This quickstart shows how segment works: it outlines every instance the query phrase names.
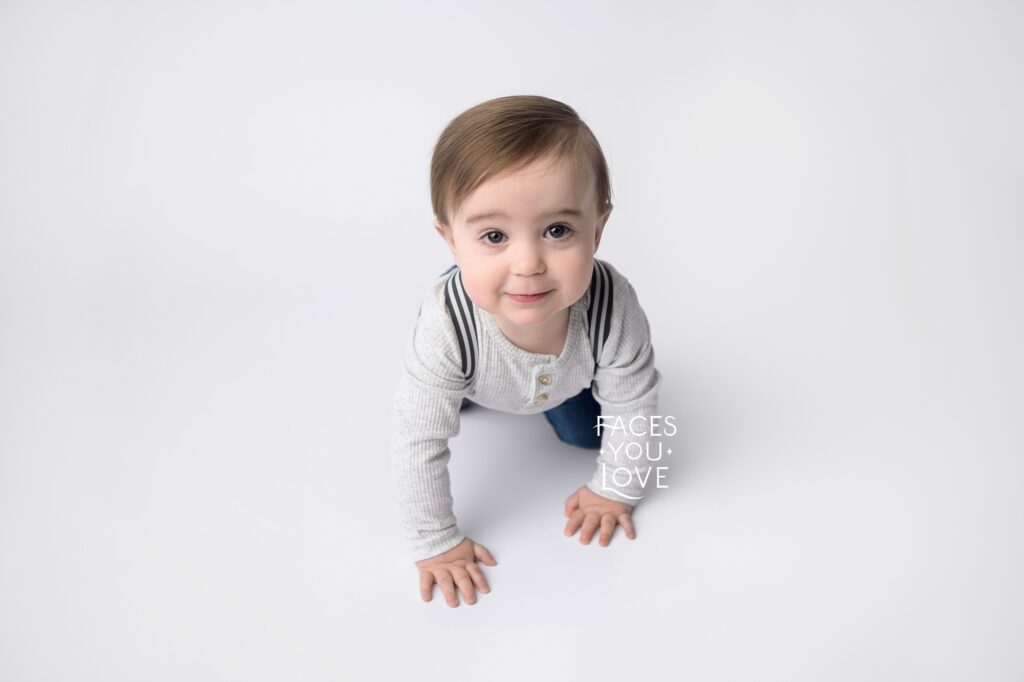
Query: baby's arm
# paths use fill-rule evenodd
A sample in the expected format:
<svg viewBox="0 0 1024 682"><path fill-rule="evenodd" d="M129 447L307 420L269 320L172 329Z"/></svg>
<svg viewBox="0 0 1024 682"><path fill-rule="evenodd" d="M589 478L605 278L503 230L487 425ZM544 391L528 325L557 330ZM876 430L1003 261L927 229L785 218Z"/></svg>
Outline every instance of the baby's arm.
<svg viewBox="0 0 1024 682"><path fill-rule="evenodd" d="M615 279L612 327L599 364L595 371L592 392L602 411L602 446L594 476L585 486L593 493L632 507L653 487L648 456L648 447L652 458L658 458L657 444L650 434L651 417L657 415L657 390L661 381L661 374L655 367L649 324L632 285L621 275ZM621 466L631 474L628 482L623 471L613 477L613 472ZM634 429L645 434L633 434Z"/></svg>
<svg viewBox="0 0 1024 682"><path fill-rule="evenodd" d="M428 296L422 302L415 328L403 358L403 368L393 406L393 429L391 443L392 474L397 494L400 518L415 561L436 556L458 545L464 538L457 527L450 490L450 479L447 466L450 458L449 439L458 434L460 423L459 410L466 388L458 356L453 357L449 323L437 302Z"/></svg>
<svg viewBox="0 0 1024 682"><path fill-rule="evenodd" d="M436 556L458 545L464 538L458 528L453 508L448 467L450 457L449 438L457 433L459 428L459 408L462 398L461 393L440 391L422 384L412 373L407 362L395 399L393 431L391 448L393 481L396 489L400 520L415 561Z"/></svg>
<svg viewBox="0 0 1024 682"><path fill-rule="evenodd" d="M395 399L391 451L393 482L397 493L400 520L418 570L422 599L430 601L435 581L451 607L459 606L454 589L457 585L466 603L476 603L475 589L488 593L489 587L476 561L492 566L497 564L488 549L463 535L458 528L454 513L447 465L450 459L449 439L459 433L460 408L467 389L450 320L434 299L428 297L423 302L414 333L403 360L403 370Z"/></svg>

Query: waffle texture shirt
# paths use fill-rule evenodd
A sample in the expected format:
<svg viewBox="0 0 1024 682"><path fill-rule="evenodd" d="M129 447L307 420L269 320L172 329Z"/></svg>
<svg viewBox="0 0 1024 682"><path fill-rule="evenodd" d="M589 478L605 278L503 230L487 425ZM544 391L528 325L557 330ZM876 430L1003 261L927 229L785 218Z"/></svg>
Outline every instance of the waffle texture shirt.
<svg viewBox="0 0 1024 682"><path fill-rule="evenodd" d="M488 408L521 415L541 414L588 388L601 407L602 421L629 425L631 417L645 417L634 422L635 429L602 428L602 450L597 454L595 474L586 485L594 493L633 506L646 494L639 482L651 464L645 454L651 437L646 434L649 417L657 415L657 392L662 376L655 366L648 322L631 283L608 262L597 259L611 279L611 312L605 325L608 334L595 342L587 329L592 287L571 307L566 342L560 355L538 354L519 348L506 338L491 314L469 301L477 345L471 373L465 367L466 348L446 307L445 289L450 275L440 276L430 287L421 301L418 318L407 346L393 408L391 449L392 481L397 493L399 519L415 561L436 556L457 546L464 539L454 514L448 465L451 455L449 440L460 432L460 407L464 396ZM625 483L625 475L611 476L619 466L634 474Z"/></svg>

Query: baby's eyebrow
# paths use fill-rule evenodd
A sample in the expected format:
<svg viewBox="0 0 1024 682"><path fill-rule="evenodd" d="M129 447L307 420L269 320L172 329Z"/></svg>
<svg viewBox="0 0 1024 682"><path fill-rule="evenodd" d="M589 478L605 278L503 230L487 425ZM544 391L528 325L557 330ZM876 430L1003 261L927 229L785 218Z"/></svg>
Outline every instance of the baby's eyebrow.
<svg viewBox="0 0 1024 682"><path fill-rule="evenodd" d="M496 217L504 218L508 218L508 215L501 211L490 211L468 217L465 222L468 224ZM571 215L577 217L582 217L582 211L572 207L546 214L540 217L549 217L565 215Z"/></svg>

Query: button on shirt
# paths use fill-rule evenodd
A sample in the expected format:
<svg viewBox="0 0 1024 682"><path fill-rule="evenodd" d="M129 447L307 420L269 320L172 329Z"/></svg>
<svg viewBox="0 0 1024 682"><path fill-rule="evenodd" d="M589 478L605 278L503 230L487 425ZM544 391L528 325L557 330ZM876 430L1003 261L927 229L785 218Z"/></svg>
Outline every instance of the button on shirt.
<svg viewBox="0 0 1024 682"><path fill-rule="evenodd" d="M589 386L605 418L649 417L657 413L657 389L662 378L655 366L648 322L630 282L605 260L613 279L613 300L610 330L597 367L584 323L589 303L589 291L570 307L570 321L564 347L559 355L532 353L516 346L504 336L490 312L475 307L479 332L479 355L474 380L468 384L462 372L458 338L444 303L444 276L435 281L421 301L420 313L403 358L403 368L395 398L391 451L393 480L398 493L399 515L415 560L432 557L456 546L465 537L458 529L453 511L447 464L450 458L449 439L459 432L461 400L466 396L485 407L515 414L538 414L555 407ZM602 452L588 487L597 494L631 505L644 495L643 489L618 485L601 476L603 464L610 469L621 465L636 466L645 460L616 462L612 453L632 441L644 446L647 437L606 430L602 434Z"/></svg>

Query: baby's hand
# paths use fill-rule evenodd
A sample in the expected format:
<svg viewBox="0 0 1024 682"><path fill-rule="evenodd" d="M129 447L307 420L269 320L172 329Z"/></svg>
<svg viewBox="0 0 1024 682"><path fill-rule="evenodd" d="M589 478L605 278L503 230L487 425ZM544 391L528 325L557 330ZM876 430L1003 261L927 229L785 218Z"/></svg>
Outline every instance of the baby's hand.
<svg viewBox="0 0 1024 682"><path fill-rule="evenodd" d="M565 516L569 517L565 530L565 535L570 538L582 524L580 539L581 544L589 544L596 529L600 526L601 530L599 542L600 546L608 546L617 524L621 525L629 539L635 539L636 535L631 518L631 509L630 505L600 496L584 485L567 498L565 506Z"/></svg>
<svg viewBox="0 0 1024 682"><path fill-rule="evenodd" d="M476 604L475 586L482 593L489 593L490 590L482 571L476 563L477 559L490 566L497 564L488 549L467 537L457 546L440 555L415 562L419 571L421 594L423 600L428 602L432 600L433 584L436 582L450 607L457 607L460 603L456 597L455 587L457 583L466 604Z"/></svg>

